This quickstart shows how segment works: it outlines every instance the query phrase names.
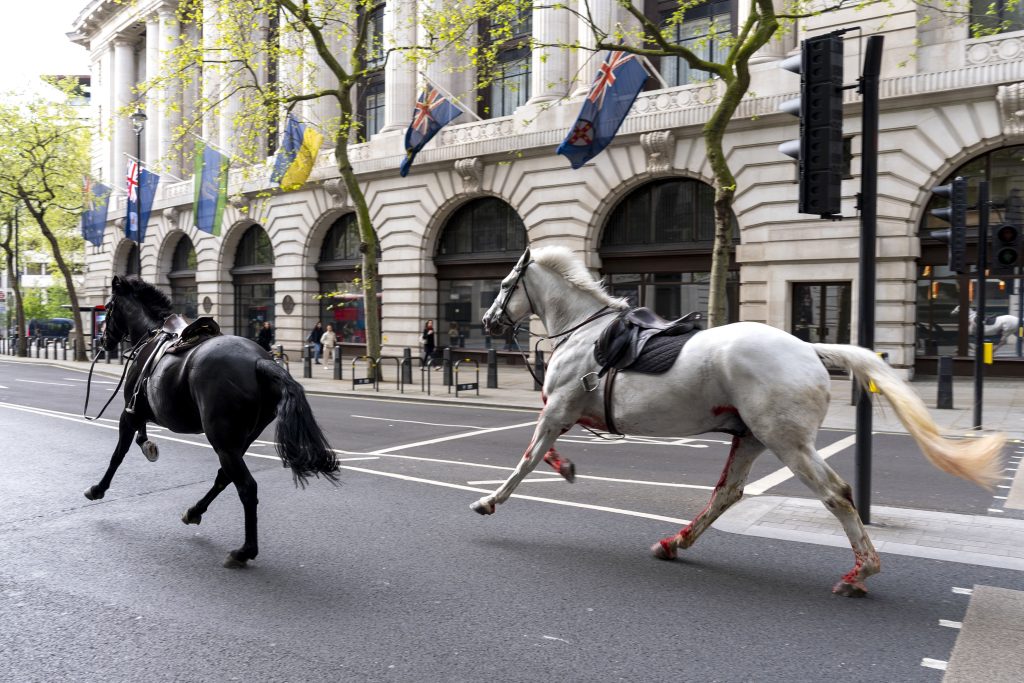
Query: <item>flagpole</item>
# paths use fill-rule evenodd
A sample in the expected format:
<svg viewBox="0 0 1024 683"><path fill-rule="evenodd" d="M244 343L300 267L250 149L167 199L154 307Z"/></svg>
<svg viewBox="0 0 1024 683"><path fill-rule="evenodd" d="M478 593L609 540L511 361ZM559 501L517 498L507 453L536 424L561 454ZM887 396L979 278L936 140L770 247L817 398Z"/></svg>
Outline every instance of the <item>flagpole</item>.
<svg viewBox="0 0 1024 683"><path fill-rule="evenodd" d="M657 69L653 65L646 55L637 55L640 59L650 75L657 79L663 89L666 89L670 87Z"/></svg>
<svg viewBox="0 0 1024 683"><path fill-rule="evenodd" d="M331 139L330 135L324 127L320 124L315 123L307 119L303 119L292 112L288 110L287 114L303 124L313 127L316 130L322 134L323 138L329 140Z"/></svg>
<svg viewBox="0 0 1024 683"><path fill-rule="evenodd" d="M440 86L426 75L423 71L418 71L419 75L428 83L438 90L443 95L458 105L463 112L471 116L476 121L482 121L483 119L471 110L452 94Z"/></svg>
<svg viewBox="0 0 1024 683"><path fill-rule="evenodd" d="M230 160L232 158L230 154L224 149L215 144L209 142L196 133L189 131L189 134L197 139L225 156Z"/></svg>
<svg viewBox="0 0 1024 683"><path fill-rule="evenodd" d="M145 167L150 170L154 169L152 165L125 152L123 154L128 158L137 162L140 166ZM169 177L183 183L184 179L178 177L166 171L160 171L159 175L165 175Z"/></svg>

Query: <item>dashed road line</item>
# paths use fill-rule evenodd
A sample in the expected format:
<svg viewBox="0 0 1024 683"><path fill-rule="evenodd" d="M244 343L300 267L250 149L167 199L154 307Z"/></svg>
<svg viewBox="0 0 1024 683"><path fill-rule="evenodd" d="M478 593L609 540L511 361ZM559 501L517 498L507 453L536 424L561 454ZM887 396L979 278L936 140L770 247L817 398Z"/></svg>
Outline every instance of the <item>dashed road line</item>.
<svg viewBox="0 0 1024 683"><path fill-rule="evenodd" d="M946 671L948 664L948 662L944 660L939 660L931 658L922 658L921 666L934 669Z"/></svg>

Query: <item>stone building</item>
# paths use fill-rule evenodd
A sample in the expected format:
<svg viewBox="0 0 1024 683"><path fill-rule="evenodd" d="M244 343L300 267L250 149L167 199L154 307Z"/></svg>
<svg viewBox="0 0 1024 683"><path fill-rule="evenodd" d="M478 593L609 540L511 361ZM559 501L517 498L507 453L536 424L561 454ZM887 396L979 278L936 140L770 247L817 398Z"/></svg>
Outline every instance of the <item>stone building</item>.
<svg viewBox="0 0 1024 683"><path fill-rule="evenodd" d="M517 49L503 51L504 77L477 94L471 72L453 73L442 64L428 66L428 77L475 110L481 120L464 115L445 127L419 155L408 178L398 176L405 132L422 79L411 65L392 57L359 89L358 106L368 138L350 149L381 241L380 282L385 354L417 347L424 320L435 320L439 347L451 340L467 350L510 349L512 340L484 340L478 319L523 247L559 243L579 252L614 292L669 317L705 307L711 243L711 175L700 134L714 107L719 84L669 58L656 65L665 83L651 79L609 149L577 171L553 152L575 119L598 62L587 51ZM845 35L845 81L856 83L866 35L884 34L879 145L876 347L904 372L932 372L938 353L969 358L966 312L974 285L946 268L946 247L929 236L932 187L960 175L988 181L998 204L1024 183L1024 16L1007 16L1010 30L974 39L965 24L904 0L807 19L763 49L753 60L753 84L724 141L736 179L736 249L729 282L730 318L765 322L812 341L856 342L861 124L859 94L846 90L844 134L849 141L848 174L843 183L842 222L797 214L796 164L778 152L778 144L797 137L797 121L778 109L799 90L798 77L779 68L779 61L797 52L800 39L841 28L860 27ZM195 27L179 24L173 0L140 0L134 3L92 0L77 18L71 38L90 49L98 136L93 158L96 176L123 186L124 155L139 147L142 158L184 180L162 180L141 252L142 277L169 289L183 311L215 315L226 330L251 337L264 319L274 322L279 340L295 352L316 319L335 324L355 353L361 340L363 302L356 288L358 255L352 208L337 175L330 147L323 149L313 175L302 190L259 197L271 184L235 178L222 236L207 235L193 228L191 173L173 147L173 131L195 94L173 93L179 106L143 101L148 120L137 141L130 121L116 113L134 102L133 86L161 69L167 45L182 35L198 40ZM112 275L135 268L134 244L123 237L124 198L115 197L103 246L87 248L86 301L103 303ZM747 2L711 0L692 11L678 37L713 53L721 48L707 24L742 26ZM410 44L417 34L415 0L386 0L370 14L371 27L390 45ZM522 26L545 42L587 35L568 12L537 8ZM989 313L1018 313L1015 278L991 279L987 287ZM604 25L628 22L614 0L588 0L592 15ZM230 150L233 132L227 119L204 123L203 137ZM1014 373L1022 352L1013 340L998 349L995 373ZM333 114L325 103L311 103L298 112L315 125L328 126ZM648 16L656 16L665 3L646 0ZM331 299L317 299L320 292L351 292Z"/></svg>

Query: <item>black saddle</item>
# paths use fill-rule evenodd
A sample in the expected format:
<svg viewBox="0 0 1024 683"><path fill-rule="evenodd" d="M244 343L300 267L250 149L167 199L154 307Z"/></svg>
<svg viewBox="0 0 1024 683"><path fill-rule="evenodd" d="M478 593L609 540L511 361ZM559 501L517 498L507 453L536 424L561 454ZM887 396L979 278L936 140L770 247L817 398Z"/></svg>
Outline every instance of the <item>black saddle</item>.
<svg viewBox="0 0 1024 683"><path fill-rule="evenodd" d="M984 320L984 324L987 326L991 326L995 324L999 316L995 315L987 316Z"/></svg>
<svg viewBox="0 0 1024 683"><path fill-rule="evenodd" d="M602 376L612 369L620 370L624 369L651 374L659 374L666 371L673 363L683 345L697 332L701 330L697 322L703 318L700 312L692 312L676 320L665 320L647 308L635 308L623 312L614 318L595 343L594 351L595 359L602 366L598 376Z"/></svg>
<svg viewBox="0 0 1024 683"><path fill-rule="evenodd" d="M161 331L177 338L166 348L165 353L175 354L186 352L201 343L211 338L222 334L219 325L212 317L204 316L190 322L181 315L175 314L165 320Z"/></svg>

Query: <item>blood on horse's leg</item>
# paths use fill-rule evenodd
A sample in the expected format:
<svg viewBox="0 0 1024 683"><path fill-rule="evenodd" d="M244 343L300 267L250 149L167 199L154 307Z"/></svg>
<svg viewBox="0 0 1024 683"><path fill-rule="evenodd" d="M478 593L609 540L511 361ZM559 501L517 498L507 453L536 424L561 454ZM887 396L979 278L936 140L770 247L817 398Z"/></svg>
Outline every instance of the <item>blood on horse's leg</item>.
<svg viewBox="0 0 1024 683"><path fill-rule="evenodd" d="M575 477L575 465L567 458L560 455L553 447L544 454L544 461L569 482L572 483Z"/></svg>

